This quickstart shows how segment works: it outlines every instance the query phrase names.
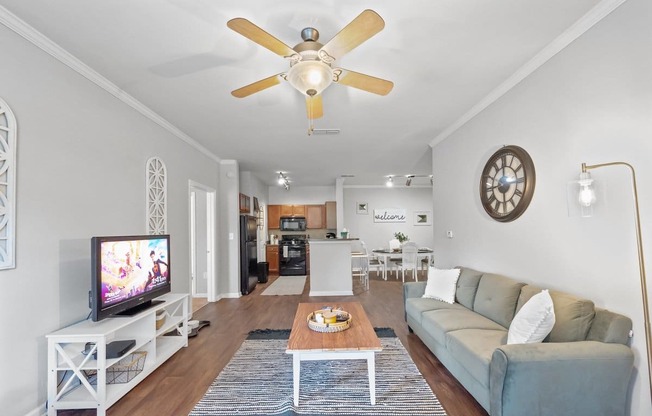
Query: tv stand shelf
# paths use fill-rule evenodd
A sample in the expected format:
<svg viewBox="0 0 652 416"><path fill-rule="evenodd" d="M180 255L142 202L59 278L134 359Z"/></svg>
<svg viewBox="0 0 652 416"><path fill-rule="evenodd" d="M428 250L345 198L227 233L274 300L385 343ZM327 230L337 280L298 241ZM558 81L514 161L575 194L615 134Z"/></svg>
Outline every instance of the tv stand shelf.
<svg viewBox="0 0 652 416"><path fill-rule="evenodd" d="M86 320L47 335L48 347L48 416L56 416L58 409L97 409L97 416L106 416L106 410L180 349L188 346L188 295L170 293L157 298L163 302L133 316L108 318L98 322ZM143 370L126 383L106 384L107 369L118 362L123 358L136 351L147 353ZM120 358L106 358L107 344L121 340L135 340L135 345ZM165 322L160 328L156 330L156 315L158 310L164 310ZM95 380L92 385L87 374L91 371L96 372ZM178 327L182 329L175 334L166 335ZM87 342L95 344L85 351ZM96 351L97 359L92 357Z"/></svg>

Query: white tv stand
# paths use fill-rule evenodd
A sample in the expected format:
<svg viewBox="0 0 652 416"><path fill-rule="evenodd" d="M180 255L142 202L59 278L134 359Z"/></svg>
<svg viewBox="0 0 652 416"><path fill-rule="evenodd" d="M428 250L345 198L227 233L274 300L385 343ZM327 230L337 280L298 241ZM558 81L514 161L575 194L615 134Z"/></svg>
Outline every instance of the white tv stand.
<svg viewBox="0 0 652 416"><path fill-rule="evenodd" d="M97 416L105 416L106 410L181 348L188 346L188 294L174 294L170 293L157 298L163 302L133 316L109 318L94 323L89 319L62 329L47 335L48 347L48 416L56 416L59 409L97 409ZM106 384L106 370L122 358L106 359L106 345L111 341L135 339L135 346L124 355L137 351L147 352L143 371L127 383L113 384ZM165 309L166 320L160 329L156 330L156 311ZM96 385L90 384L85 371L96 370ZM96 345L87 355L82 353L89 342ZM181 335L163 335L181 326ZM97 359L92 358L96 349Z"/></svg>

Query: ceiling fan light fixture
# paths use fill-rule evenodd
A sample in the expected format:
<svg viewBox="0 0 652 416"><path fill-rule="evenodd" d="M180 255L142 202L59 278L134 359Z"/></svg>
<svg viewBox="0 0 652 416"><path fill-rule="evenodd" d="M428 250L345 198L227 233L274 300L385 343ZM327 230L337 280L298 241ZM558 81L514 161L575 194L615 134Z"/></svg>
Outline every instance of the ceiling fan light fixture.
<svg viewBox="0 0 652 416"><path fill-rule="evenodd" d="M307 61L299 61L291 67L287 75L288 82L296 89L304 95L312 96L320 94L324 90L333 82L333 75L332 68L323 62L318 60L309 60Z"/></svg>

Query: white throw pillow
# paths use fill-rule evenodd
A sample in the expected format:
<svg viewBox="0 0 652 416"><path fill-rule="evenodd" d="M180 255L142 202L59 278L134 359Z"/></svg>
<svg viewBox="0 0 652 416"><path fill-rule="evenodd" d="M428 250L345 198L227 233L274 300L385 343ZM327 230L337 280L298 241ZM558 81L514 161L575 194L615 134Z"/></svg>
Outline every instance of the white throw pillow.
<svg viewBox="0 0 652 416"><path fill-rule="evenodd" d="M555 316L553 302L547 290L542 290L541 292L533 296L525 303L516 315L510 325L507 342L509 344L537 343L542 342L545 337L550 333L555 323Z"/></svg>
<svg viewBox="0 0 652 416"><path fill-rule="evenodd" d="M429 267L427 283L423 297L426 298L434 298L451 304L455 302L456 284L461 270L459 269L440 270L433 267Z"/></svg>

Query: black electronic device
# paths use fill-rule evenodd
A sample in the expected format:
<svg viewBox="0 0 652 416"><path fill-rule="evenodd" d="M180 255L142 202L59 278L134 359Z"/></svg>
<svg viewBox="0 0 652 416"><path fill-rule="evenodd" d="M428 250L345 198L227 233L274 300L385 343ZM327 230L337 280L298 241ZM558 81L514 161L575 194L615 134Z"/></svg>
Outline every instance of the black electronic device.
<svg viewBox="0 0 652 416"><path fill-rule="evenodd" d="M130 349L134 347L136 342L132 339L133 340L124 340L114 341L106 345L106 358L109 359L115 358L119 358L126 354ZM97 360L97 350L93 354L93 358Z"/></svg>

